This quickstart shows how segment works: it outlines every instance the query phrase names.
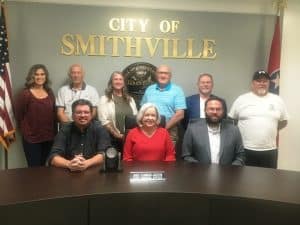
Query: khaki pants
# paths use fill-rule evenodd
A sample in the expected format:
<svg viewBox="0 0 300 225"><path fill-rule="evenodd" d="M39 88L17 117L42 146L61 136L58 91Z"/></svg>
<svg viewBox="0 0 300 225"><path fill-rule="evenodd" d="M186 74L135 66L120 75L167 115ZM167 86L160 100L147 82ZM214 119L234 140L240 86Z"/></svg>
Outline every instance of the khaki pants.
<svg viewBox="0 0 300 225"><path fill-rule="evenodd" d="M176 124L175 126L174 126L169 129L168 130L169 133L172 141L175 147L178 140L178 128Z"/></svg>

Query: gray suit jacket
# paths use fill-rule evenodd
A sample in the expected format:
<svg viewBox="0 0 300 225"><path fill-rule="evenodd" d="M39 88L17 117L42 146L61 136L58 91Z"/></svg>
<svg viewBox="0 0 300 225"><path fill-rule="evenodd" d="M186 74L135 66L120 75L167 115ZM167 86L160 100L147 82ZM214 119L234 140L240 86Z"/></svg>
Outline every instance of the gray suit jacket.
<svg viewBox="0 0 300 225"><path fill-rule="evenodd" d="M205 119L201 119L201 120L190 123L185 133L183 142L182 151L182 157L187 161L192 162L196 162L206 164L211 164L211 159L210 146L208 132L207 124ZM244 165L245 158L245 154L241 136L240 132L237 126L233 125L233 123L226 121L222 121L221 125L221 129L220 152L220 156L219 165Z"/></svg>

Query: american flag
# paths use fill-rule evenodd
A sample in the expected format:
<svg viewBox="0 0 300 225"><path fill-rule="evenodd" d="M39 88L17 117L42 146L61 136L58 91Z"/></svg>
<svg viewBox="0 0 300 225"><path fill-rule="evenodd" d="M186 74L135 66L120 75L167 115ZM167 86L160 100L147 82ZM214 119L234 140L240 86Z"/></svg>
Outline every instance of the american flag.
<svg viewBox="0 0 300 225"><path fill-rule="evenodd" d="M2 144L5 149L8 149L10 142L14 139L15 127L15 122L12 103L12 92L11 77L9 65L8 43L4 12L3 5L1 5L0 28L0 144Z"/></svg>

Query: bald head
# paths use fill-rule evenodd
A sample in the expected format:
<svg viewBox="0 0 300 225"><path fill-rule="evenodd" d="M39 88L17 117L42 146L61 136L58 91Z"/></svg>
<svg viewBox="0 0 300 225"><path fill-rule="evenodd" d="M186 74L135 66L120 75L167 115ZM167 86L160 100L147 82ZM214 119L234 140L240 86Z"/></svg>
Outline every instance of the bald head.
<svg viewBox="0 0 300 225"><path fill-rule="evenodd" d="M158 83L160 87L165 87L168 83L169 85L170 79L171 81L172 72L170 67L166 65L161 65L157 68L156 73L156 78Z"/></svg>
<svg viewBox="0 0 300 225"><path fill-rule="evenodd" d="M82 86L83 82L84 75L84 71L81 65L79 64L74 64L69 67L69 69L68 74L71 80L73 87L78 88Z"/></svg>

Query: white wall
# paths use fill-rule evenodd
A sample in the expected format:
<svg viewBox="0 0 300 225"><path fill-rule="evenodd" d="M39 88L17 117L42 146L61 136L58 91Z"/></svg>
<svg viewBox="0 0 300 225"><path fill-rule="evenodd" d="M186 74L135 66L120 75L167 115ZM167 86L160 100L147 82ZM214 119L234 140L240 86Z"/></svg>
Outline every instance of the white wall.
<svg viewBox="0 0 300 225"><path fill-rule="evenodd" d="M300 0L289 0L287 9L285 9L283 20L282 48L281 65L281 69L280 94L283 98L287 106L290 115L290 119L287 127L280 133L279 158L279 168L300 171L300 115L300 101L299 99L300 95L299 91L300 71L300 59L299 55L300 49L300 31L299 27L300 21Z"/></svg>

